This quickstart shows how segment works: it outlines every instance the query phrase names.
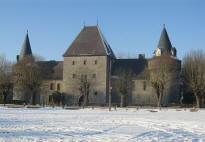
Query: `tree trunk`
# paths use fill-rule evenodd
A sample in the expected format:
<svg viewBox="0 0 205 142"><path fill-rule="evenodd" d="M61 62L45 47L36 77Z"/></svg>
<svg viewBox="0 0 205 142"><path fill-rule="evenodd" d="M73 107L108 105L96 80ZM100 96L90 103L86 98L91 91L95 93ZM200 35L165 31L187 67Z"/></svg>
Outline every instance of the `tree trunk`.
<svg viewBox="0 0 205 142"><path fill-rule="evenodd" d="M121 97L120 107L125 107L125 102L126 96L122 94L120 95Z"/></svg>
<svg viewBox="0 0 205 142"><path fill-rule="evenodd" d="M3 93L3 97L4 97L3 99L4 103L4 107L6 103L7 94L5 93Z"/></svg>
<svg viewBox="0 0 205 142"><path fill-rule="evenodd" d="M35 95L36 95L34 91L31 91L30 94L30 105L35 105Z"/></svg>
<svg viewBox="0 0 205 142"><path fill-rule="evenodd" d="M55 106L54 99L54 95L52 93L52 105L53 109Z"/></svg>
<svg viewBox="0 0 205 142"><path fill-rule="evenodd" d="M161 108L161 103L163 94L162 91L161 91L158 97L158 102L157 106L160 108Z"/></svg>
<svg viewBox="0 0 205 142"><path fill-rule="evenodd" d="M83 109L84 107L85 106L87 105L88 95L85 95L83 99Z"/></svg>
<svg viewBox="0 0 205 142"><path fill-rule="evenodd" d="M201 103L201 107L204 107L204 101L205 97L203 95Z"/></svg>
<svg viewBox="0 0 205 142"><path fill-rule="evenodd" d="M196 101L196 108L200 108L200 98L198 94L196 93L194 93Z"/></svg>

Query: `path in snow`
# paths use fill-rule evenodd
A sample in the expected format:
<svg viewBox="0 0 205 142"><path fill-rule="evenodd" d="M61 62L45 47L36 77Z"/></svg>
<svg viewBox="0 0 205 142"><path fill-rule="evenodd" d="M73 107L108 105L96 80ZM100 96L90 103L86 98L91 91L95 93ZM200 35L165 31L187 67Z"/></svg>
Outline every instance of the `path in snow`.
<svg viewBox="0 0 205 142"><path fill-rule="evenodd" d="M138 141L156 141L154 142L163 141L165 142L170 141L205 141L205 110L200 110L197 112L191 112L188 110L177 111L174 109L164 109L158 112L151 112L146 109L137 110L133 108L128 109L118 109L115 111L108 112L108 109L95 109L67 110L59 108L42 108L38 109L18 108L8 108L0 107L0 141L50 141L48 142L57 141L110 141L123 142L127 141L131 142Z"/></svg>

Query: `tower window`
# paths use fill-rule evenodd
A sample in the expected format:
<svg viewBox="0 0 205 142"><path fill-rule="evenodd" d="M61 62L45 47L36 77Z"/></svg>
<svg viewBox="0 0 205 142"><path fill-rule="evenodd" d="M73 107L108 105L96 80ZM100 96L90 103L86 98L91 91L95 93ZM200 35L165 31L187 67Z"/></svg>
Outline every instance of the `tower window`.
<svg viewBox="0 0 205 142"><path fill-rule="evenodd" d="M60 91L60 83L58 83L57 86L57 91Z"/></svg>
<svg viewBox="0 0 205 142"><path fill-rule="evenodd" d="M72 61L72 65L75 65L75 61Z"/></svg>
<svg viewBox="0 0 205 142"><path fill-rule="evenodd" d="M81 74L81 82L86 82L87 80L87 75L85 74L86 75Z"/></svg>
<svg viewBox="0 0 205 142"><path fill-rule="evenodd" d="M96 78L96 74L93 74L92 77L95 78Z"/></svg>
<svg viewBox="0 0 205 142"><path fill-rule="evenodd" d="M52 82L50 85L50 90L54 90L54 84Z"/></svg>
<svg viewBox="0 0 205 142"><path fill-rule="evenodd" d="M145 91L147 87L146 81L144 81L143 84L143 90Z"/></svg>

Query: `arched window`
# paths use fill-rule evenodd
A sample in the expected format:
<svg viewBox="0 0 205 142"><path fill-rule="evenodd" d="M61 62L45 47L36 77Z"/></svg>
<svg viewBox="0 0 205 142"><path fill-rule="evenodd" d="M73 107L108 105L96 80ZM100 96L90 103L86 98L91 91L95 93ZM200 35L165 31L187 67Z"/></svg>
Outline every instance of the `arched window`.
<svg viewBox="0 0 205 142"><path fill-rule="evenodd" d="M57 86L57 91L60 91L60 83L58 83Z"/></svg>
<svg viewBox="0 0 205 142"><path fill-rule="evenodd" d="M54 90L54 84L52 82L50 85L50 90Z"/></svg>

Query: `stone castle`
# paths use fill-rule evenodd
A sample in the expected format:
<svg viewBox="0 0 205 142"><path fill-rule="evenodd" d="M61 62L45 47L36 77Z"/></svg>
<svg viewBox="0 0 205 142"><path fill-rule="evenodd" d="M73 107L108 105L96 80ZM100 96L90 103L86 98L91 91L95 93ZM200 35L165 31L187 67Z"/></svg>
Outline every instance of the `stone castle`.
<svg viewBox="0 0 205 142"><path fill-rule="evenodd" d="M49 97L54 91L58 91L64 95L64 102L68 105L77 105L81 96L79 89L79 84L82 79L85 79L90 82L90 89L88 99L90 104L104 105L108 103L109 97L109 93L111 93L112 99L112 103L118 104L120 101L120 96L113 86L112 82L115 75L114 71L122 68L126 70L128 69L132 71L133 90L128 94L126 101L127 105L155 105L157 102L157 98L151 85L147 78L147 71L157 67L159 62L163 62L168 60L172 62L173 66L179 70L181 69L181 61L176 58L177 51L175 47L173 47L170 41L165 26L163 29L158 46L154 52L154 58L146 59L144 54L140 54L138 58L134 59L117 59L109 44L106 40L98 26L84 26L80 32L63 55L65 61L42 61L49 66L52 73L51 78L44 80L43 84L49 86L41 92L40 91L37 98L36 96L36 103L43 104L49 104ZM164 105L172 103L178 103L180 95L180 82L173 79L173 81L170 81L166 87L162 103ZM31 46L29 40L28 32L27 32L20 55L17 56L17 60L23 60L24 57L32 55ZM25 94L23 94L21 90L14 88L13 100L26 100Z"/></svg>

